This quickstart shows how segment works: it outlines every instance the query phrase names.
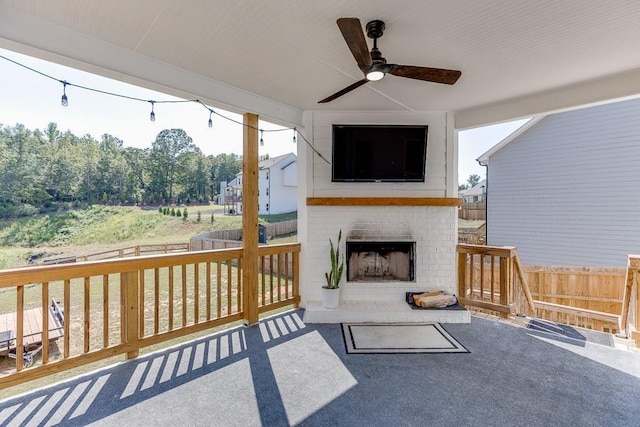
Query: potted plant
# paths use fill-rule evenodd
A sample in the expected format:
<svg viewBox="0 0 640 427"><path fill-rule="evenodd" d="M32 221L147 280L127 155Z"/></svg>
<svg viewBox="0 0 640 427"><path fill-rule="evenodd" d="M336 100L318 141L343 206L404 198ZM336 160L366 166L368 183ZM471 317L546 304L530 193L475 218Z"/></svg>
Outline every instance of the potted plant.
<svg viewBox="0 0 640 427"><path fill-rule="evenodd" d="M335 248L331 239L329 239L330 245L330 258L331 268L330 272L325 273L326 285L322 287L323 307L333 309L338 307L340 292L339 286L342 276L344 268L344 254L340 253L341 230L340 230Z"/></svg>

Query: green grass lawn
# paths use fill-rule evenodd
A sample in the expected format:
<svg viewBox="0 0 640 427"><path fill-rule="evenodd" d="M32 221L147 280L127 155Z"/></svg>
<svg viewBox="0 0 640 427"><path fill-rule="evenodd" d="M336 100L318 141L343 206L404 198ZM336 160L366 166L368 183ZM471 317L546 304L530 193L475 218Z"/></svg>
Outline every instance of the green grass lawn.
<svg viewBox="0 0 640 427"><path fill-rule="evenodd" d="M100 206L11 220L0 220L0 270L28 265L30 258L40 259L67 256L79 256L132 246L188 242L191 236L205 232L242 227L242 215L224 216L221 205L187 206L188 218L163 215L155 208ZM186 271L186 293L183 299L180 268L176 268L174 290L174 327L180 327L183 300L188 307L187 322L192 323L194 317L193 302L198 299L200 316L206 316L206 301L203 281L206 274L203 266L198 266L201 287L196 295L193 287L194 273L190 266ZM73 279L71 285L71 300L66 315L70 324L71 354L81 352L84 296L82 279ZM90 281L90 300L91 314L90 349L102 347L104 297L101 277L92 277ZM110 318L115 319L108 324L110 344L115 343L119 333L119 275L110 275L108 295ZM1 398L41 385L121 360L122 356L58 374L0 392ZM231 311L237 310L237 287L228 288L230 280L224 268L221 274L221 315L229 310L227 302L231 302ZM160 297L160 331L166 330L168 319L166 311L169 298L166 277L161 276L159 285ZM0 291L0 314L16 311L16 292L13 288ZM40 307L41 285L25 286L25 309ZM153 300L145 298L145 334L153 333ZM297 213L259 217L259 222L264 224L296 219ZM146 352L232 326L228 325L147 348ZM62 282L51 282L49 286L49 296L61 300L64 294ZM293 234L269 240L268 244L291 243L297 241L297 234ZM152 295L153 270L145 271L145 295ZM12 369L14 361L7 359L0 362L0 371ZM52 360L60 357L60 353L52 349ZM231 277L237 277L237 268L231 267ZM216 316L217 309L214 305L212 315ZM272 277L267 273L266 281Z"/></svg>
<svg viewBox="0 0 640 427"><path fill-rule="evenodd" d="M458 221L458 227L461 228L477 228L485 224L486 221L482 220L468 220L459 218Z"/></svg>
<svg viewBox="0 0 640 427"><path fill-rule="evenodd" d="M53 214L40 215L12 220L0 220L0 269L4 269L28 265L29 257L46 258L68 256L78 256L130 246L172 243L187 243L192 236L205 232L242 227L242 215L223 215L223 206L214 205L188 206L188 219L160 214L157 207L133 207L97 206ZM297 218L297 212L287 214L260 216L259 221L264 224L289 220ZM295 238L289 238L278 243L295 241ZM182 212L185 207L175 207ZM200 212L200 222L198 222L198 212Z"/></svg>

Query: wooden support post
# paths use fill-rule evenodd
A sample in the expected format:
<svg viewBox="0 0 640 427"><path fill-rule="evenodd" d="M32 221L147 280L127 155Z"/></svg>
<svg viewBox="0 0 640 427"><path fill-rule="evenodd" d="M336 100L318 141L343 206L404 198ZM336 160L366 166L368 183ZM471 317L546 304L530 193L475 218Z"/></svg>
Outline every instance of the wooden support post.
<svg viewBox="0 0 640 427"><path fill-rule="evenodd" d="M458 297L469 298L467 294L465 283L466 274L467 254L465 253L458 253Z"/></svg>
<svg viewBox="0 0 640 427"><path fill-rule="evenodd" d="M246 112L243 117L244 128L243 137L243 150L242 209L243 248L242 275L242 283L244 287L242 294L243 298L242 306L244 323L248 325L258 322L258 202L258 115Z"/></svg>
<svg viewBox="0 0 640 427"><path fill-rule="evenodd" d="M139 320L138 311L138 307L139 299L138 294L139 290L138 279L138 272L121 273L121 288L124 298L121 298L125 305L123 309L124 315L121 325L125 339L128 344L133 343L138 340L138 324ZM129 359L137 357L139 353L137 349L126 353L126 358Z"/></svg>
<svg viewBox="0 0 640 427"><path fill-rule="evenodd" d="M502 255L499 259L500 269L500 305L505 306L509 306L509 288L510 270L510 266L511 258L507 256L508 257L502 257ZM501 317L505 318L509 317L509 313L501 313Z"/></svg>
<svg viewBox="0 0 640 427"><path fill-rule="evenodd" d="M18 372L22 370L24 366L23 351L24 353L24 286L17 286L17 297L16 324L16 369Z"/></svg>
<svg viewBox="0 0 640 427"><path fill-rule="evenodd" d="M625 280L625 286L623 294L621 314L621 319L619 327L620 332L628 336L630 335L629 324L629 314L633 289L635 282L635 273L632 256L629 255L628 263Z"/></svg>
<svg viewBox="0 0 640 427"><path fill-rule="evenodd" d="M520 285L524 294L527 304L528 311L525 312L526 315L535 316L535 307L530 289L528 282L527 277L518 254L517 250L514 250L514 254L513 258L515 270L520 281Z"/></svg>
<svg viewBox="0 0 640 427"><path fill-rule="evenodd" d="M299 277L300 279L299 270L299 252L295 251L297 252L293 252L293 280L292 278L293 284L293 296L297 298L297 302L293 306L297 308L299 307L300 294L299 296Z"/></svg>
<svg viewBox="0 0 640 427"><path fill-rule="evenodd" d="M49 361L49 296L49 286L48 282L43 282L41 292L42 290L42 305L43 309L42 318L42 363L46 365Z"/></svg>

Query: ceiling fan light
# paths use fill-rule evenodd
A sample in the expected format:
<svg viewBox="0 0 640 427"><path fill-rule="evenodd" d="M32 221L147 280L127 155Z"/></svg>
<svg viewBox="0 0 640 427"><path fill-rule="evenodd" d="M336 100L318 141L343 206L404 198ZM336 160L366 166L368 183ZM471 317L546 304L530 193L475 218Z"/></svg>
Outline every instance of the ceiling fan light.
<svg viewBox="0 0 640 427"><path fill-rule="evenodd" d="M376 81L381 80L384 76L385 75L382 71L372 70L373 71L369 71L366 75L366 79L370 81Z"/></svg>

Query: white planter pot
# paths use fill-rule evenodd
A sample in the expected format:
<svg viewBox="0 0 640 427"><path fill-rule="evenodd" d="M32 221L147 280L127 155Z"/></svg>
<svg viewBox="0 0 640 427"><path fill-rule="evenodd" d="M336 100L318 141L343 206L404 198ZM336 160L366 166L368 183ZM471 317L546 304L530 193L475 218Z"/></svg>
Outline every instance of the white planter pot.
<svg viewBox="0 0 640 427"><path fill-rule="evenodd" d="M339 304L340 292L339 288L330 289L323 287L321 290L322 292L323 308L333 309L337 308Z"/></svg>

